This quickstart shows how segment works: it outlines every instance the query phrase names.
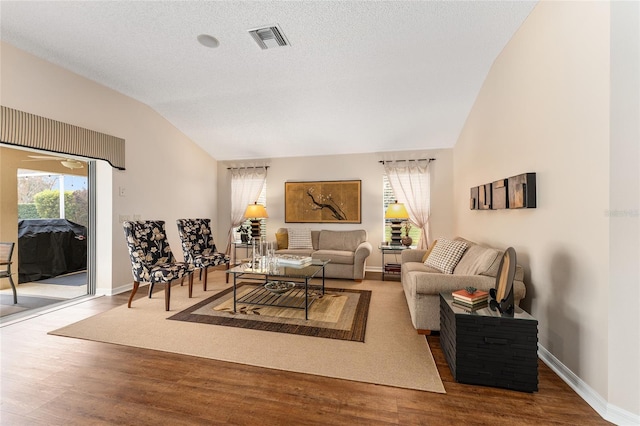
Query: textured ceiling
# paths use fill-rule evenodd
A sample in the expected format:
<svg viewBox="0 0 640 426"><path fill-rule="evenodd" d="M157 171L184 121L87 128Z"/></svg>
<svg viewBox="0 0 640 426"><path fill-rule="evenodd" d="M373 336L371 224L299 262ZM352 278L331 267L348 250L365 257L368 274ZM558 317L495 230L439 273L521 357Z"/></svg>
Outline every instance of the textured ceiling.
<svg viewBox="0 0 640 426"><path fill-rule="evenodd" d="M294 1L224 1L51 1L0 1L1 40L136 99L150 106L218 160L225 160L429 149L453 146L492 63L537 2L527 1ZM278 23L292 46L261 51L246 30ZM210 34L221 42L217 50L204 47L195 40L198 34Z"/></svg>

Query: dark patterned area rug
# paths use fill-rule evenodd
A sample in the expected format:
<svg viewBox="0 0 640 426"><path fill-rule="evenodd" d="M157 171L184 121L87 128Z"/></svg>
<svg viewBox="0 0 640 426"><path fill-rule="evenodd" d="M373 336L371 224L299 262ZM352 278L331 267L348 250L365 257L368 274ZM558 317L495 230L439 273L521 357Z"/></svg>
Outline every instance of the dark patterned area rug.
<svg viewBox="0 0 640 426"><path fill-rule="evenodd" d="M259 330L345 340L364 342L371 291L334 288L326 288L323 296L318 289L309 290L309 298L315 299L309 308L309 319L305 320L305 309L286 308L253 304L238 303L234 314L233 309L233 288L228 288L168 318L172 320L202 323ZM279 297L276 303L281 304L304 306L304 292L293 291ZM237 287L237 298L239 299L260 288L260 285L249 283L240 283ZM296 298L301 298L296 303Z"/></svg>

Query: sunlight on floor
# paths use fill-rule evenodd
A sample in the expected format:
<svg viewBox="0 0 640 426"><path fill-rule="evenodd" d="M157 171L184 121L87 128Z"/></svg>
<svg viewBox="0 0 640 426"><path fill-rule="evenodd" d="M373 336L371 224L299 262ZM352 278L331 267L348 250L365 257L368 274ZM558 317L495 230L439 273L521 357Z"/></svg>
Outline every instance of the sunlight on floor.
<svg viewBox="0 0 640 426"><path fill-rule="evenodd" d="M2 302L0 306L0 317L7 319L18 314L24 314L44 308L51 304L63 302L87 295L87 285L67 285L49 284L38 282L26 282L17 285L18 304L13 304L13 293L11 288L0 289L0 298ZM86 276L86 271L80 273Z"/></svg>

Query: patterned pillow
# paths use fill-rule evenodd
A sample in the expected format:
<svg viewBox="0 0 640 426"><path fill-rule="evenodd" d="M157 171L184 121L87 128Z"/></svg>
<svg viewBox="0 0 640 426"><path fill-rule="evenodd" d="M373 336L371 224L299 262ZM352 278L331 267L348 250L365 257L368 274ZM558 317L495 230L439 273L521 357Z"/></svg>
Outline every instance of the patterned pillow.
<svg viewBox="0 0 640 426"><path fill-rule="evenodd" d="M300 249L313 250L311 235L311 230L306 228L288 228L288 249Z"/></svg>
<svg viewBox="0 0 640 426"><path fill-rule="evenodd" d="M452 274L456 266L467 248L467 243L460 241L456 241L444 239L438 239L427 259L424 263L425 265L436 269L446 274Z"/></svg>

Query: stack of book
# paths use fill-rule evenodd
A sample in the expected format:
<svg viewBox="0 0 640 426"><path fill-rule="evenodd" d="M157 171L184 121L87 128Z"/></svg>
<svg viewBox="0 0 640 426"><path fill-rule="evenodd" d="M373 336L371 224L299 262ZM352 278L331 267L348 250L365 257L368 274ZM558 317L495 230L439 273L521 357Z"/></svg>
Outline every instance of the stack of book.
<svg viewBox="0 0 640 426"><path fill-rule="evenodd" d="M387 263L385 266L385 272L392 273L400 273L401 271L401 264L397 263Z"/></svg>
<svg viewBox="0 0 640 426"><path fill-rule="evenodd" d="M463 289L452 293L453 299L453 303L458 306L467 309L473 310L483 308L488 306L488 299L489 293L481 290L477 290L473 293L469 293L467 290Z"/></svg>

